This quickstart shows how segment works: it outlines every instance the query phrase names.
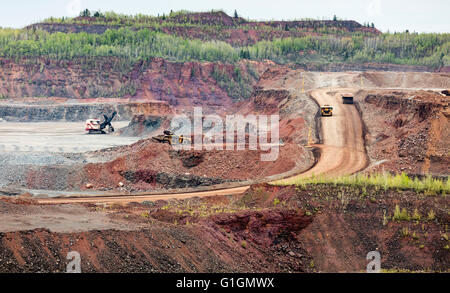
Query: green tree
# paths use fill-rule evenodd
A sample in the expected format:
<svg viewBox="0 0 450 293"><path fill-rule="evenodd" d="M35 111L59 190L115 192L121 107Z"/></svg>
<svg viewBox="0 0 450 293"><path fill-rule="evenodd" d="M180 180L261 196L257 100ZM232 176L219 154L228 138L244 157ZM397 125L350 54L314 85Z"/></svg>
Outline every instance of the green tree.
<svg viewBox="0 0 450 293"><path fill-rule="evenodd" d="M205 41L167 34L140 27L123 27L119 29L109 29L102 34L49 32L33 29L26 30L0 29L0 58L7 58L40 64L43 58L58 60L70 60L89 68L96 66L95 61L104 57L114 57L116 66L123 72L124 68L129 68L136 62L159 56L171 61L202 61L234 63L243 59L261 60L268 59L281 64L308 62L300 52L314 52L314 58L324 62L372 62L412 65L423 65L433 68L450 65L450 34L387 33L376 35L353 34L352 37L327 34L323 35L264 40L248 46L233 46L223 41ZM108 21L117 17L109 13L104 13ZM241 88L246 92L240 81L234 81L240 85L229 88ZM224 79L224 85L233 83Z"/></svg>
<svg viewBox="0 0 450 293"><path fill-rule="evenodd" d="M90 11L88 9L84 9L86 10L81 11L80 16L83 17L90 17L91 15Z"/></svg>
<svg viewBox="0 0 450 293"><path fill-rule="evenodd" d="M234 14L234 18L238 18L239 17L236 9L235 8Z"/></svg>
<svg viewBox="0 0 450 293"><path fill-rule="evenodd" d="M99 18L103 18L104 16L100 11L96 11L93 15L94 17Z"/></svg>

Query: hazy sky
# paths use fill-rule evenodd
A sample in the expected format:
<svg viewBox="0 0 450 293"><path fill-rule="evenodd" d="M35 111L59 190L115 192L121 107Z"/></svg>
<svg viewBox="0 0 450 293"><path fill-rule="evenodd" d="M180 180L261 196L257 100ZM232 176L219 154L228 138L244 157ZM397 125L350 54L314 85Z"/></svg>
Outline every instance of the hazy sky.
<svg viewBox="0 0 450 293"><path fill-rule="evenodd" d="M352 19L361 23L368 22L374 22L377 28L383 31L403 31L407 29L418 32L450 32L450 0L321 0L230 0L224 1L208 0L59 0L0 0L1 5L0 16L0 26L20 28L39 21L51 16L59 17L64 16L73 16L86 7L91 10L112 11L120 13L133 14L140 13L154 15L167 13L171 10L207 11L213 9L222 9L231 16L236 8L240 16L256 20L287 20L305 18L321 18L331 19L335 13L341 19Z"/></svg>

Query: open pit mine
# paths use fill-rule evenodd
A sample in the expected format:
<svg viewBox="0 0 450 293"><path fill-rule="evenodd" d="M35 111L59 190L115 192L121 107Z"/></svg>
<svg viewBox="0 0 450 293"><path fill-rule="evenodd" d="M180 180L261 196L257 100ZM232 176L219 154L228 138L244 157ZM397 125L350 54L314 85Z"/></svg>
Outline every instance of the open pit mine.
<svg viewBox="0 0 450 293"><path fill-rule="evenodd" d="M435 35L432 45L416 54L388 46L401 37L352 21L251 21L219 11L197 13L181 11L162 16L128 16L117 14L84 11L75 18L52 18L15 31L0 28L0 273L67 272L70 255L79 260L73 269L80 272L229 273L266 273L367 272L370 254L379 256L380 272L450 272L449 232L450 101L449 34ZM357 49L375 42L393 56L391 61L362 60L369 50ZM420 41L421 35L401 34L405 49ZM411 57L411 64L395 61L398 54ZM238 117L232 129L226 117ZM349 44L360 37L363 43Z"/></svg>

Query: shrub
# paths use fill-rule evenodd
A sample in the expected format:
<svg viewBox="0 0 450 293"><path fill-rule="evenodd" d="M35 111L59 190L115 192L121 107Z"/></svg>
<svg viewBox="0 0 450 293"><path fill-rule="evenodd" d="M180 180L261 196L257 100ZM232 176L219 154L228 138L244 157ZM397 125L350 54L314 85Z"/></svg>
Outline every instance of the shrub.
<svg viewBox="0 0 450 293"><path fill-rule="evenodd" d="M393 219L399 221L409 221L410 219L410 217L406 209L404 207L400 212L400 208L399 205L396 205L395 207Z"/></svg>
<svg viewBox="0 0 450 293"><path fill-rule="evenodd" d="M275 198L273 204L275 207L280 203L280 200L277 198Z"/></svg>
<svg viewBox="0 0 450 293"><path fill-rule="evenodd" d="M429 219L427 220L433 221L435 218L435 212L431 209L428 213L427 218Z"/></svg>
<svg viewBox="0 0 450 293"><path fill-rule="evenodd" d="M407 227L403 227L405 228L402 228L401 233L403 237L408 237L410 233L408 228Z"/></svg>
<svg viewBox="0 0 450 293"><path fill-rule="evenodd" d="M417 208L416 208L413 213L412 218L414 220L419 221L421 220L421 216Z"/></svg>

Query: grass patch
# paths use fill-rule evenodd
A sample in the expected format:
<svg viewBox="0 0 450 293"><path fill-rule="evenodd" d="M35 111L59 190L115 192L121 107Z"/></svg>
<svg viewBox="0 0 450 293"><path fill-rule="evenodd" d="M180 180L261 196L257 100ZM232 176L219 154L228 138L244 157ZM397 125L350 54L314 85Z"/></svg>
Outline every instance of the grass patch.
<svg viewBox="0 0 450 293"><path fill-rule="evenodd" d="M314 176L307 178L295 178L277 181L272 184L277 185L294 185L304 187L309 184L324 184L345 185L365 188L368 186L374 186L385 190L390 189L412 190L429 195L436 195L440 194L446 196L450 191L450 179L445 180L434 178L430 175L427 176L421 179L417 178L411 178L405 173L393 175L389 173L380 173L376 174L360 174L338 177Z"/></svg>

